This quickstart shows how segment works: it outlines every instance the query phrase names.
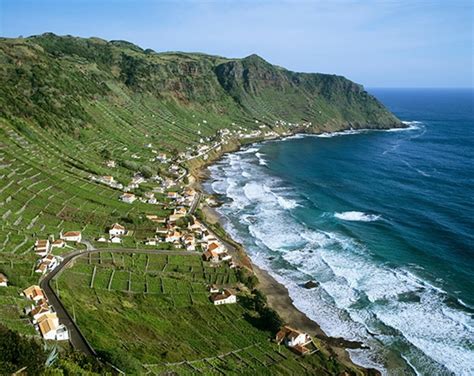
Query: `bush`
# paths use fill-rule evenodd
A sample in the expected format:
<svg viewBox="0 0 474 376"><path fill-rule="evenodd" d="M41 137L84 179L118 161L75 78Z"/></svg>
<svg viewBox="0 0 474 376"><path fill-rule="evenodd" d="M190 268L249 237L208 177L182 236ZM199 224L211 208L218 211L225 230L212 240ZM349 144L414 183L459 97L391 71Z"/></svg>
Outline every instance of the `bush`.
<svg viewBox="0 0 474 376"><path fill-rule="evenodd" d="M46 355L41 345L32 338L26 338L21 336L17 333L0 324L0 369L2 373L9 374L13 373L24 367L26 367L28 374L35 375L41 373L45 367Z"/></svg>
<svg viewBox="0 0 474 376"><path fill-rule="evenodd" d="M145 165L140 168L140 171L145 178L151 178L154 174L154 170L149 166Z"/></svg>

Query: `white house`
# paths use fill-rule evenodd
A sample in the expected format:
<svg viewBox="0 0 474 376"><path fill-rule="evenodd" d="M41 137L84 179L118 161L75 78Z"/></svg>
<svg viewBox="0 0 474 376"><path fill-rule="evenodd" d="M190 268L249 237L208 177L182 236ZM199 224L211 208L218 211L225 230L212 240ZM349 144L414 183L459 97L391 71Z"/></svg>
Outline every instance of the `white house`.
<svg viewBox="0 0 474 376"><path fill-rule="evenodd" d="M46 317L38 322L38 328L40 332L44 339L49 340L65 340L69 339L69 337L67 329L64 325L60 325L56 314L52 314L52 316Z"/></svg>
<svg viewBox="0 0 474 376"><path fill-rule="evenodd" d="M52 248L64 248L66 244L64 240L62 239L58 239L54 241L53 241L51 245Z"/></svg>
<svg viewBox="0 0 474 376"><path fill-rule="evenodd" d="M283 342L287 347L303 346L310 342L311 340L310 336L307 334L293 328L289 326L285 326L276 334L276 342L279 344Z"/></svg>
<svg viewBox="0 0 474 376"><path fill-rule="evenodd" d="M52 315L52 313L49 307L46 303L34 307L30 312L31 317L32 315L33 321L34 323L39 322L41 318L48 314Z"/></svg>
<svg viewBox="0 0 474 376"><path fill-rule="evenodd" d="M211 301L216 305L228 304L232 304L237 302L237 297L228 290L224 289L222 293L219 293L211 295Z"/></svg>
<svg viewBox="0 0 474 376"><path fill-rule="evenodd" d="M111 237L114 236L121 236L125 234L126 232L126 231L125 227L117 223L114 223L109 230L109 234Z"/></svg>
<svg viewBox="0 0 474 376"><path fill-rule="evenodd" d="M180 195L176 192L167 192L167 197L170 199L175 199L179 198Z"/></svg>
<svg viewBox="0 0 474 376"><path fill-rule="evenodd" d="M42 257L47 255L49 253L50 249L50 243L49 239L39 239L35 241L35 252L37 255Z"/></svg>
<svg viewBox="0 0 474 376"><path fill-rule="evenodd" d="M147 239L144 243L145 245L149 245L156 246L158 242L159 241L155 238L149 238L151 239Z"/></svg>
<svg viewBox="0 0 474 376"><path fill-rule="evenodd" d="M137 199L135 195L131 193L125 193L121 195L120 198L123 202L130 203L132 203Z"/></svg>
<svg viewBox="0 0 474 376"><path fill-rule="evenodd" d="M116 236L112 236L110 239L110 242L115 244L119 244L122 243L122 239L120 237Z"/></svg>
<svg viewBox="0 0 474 376"><path fill-rule="evenodd" d="M1 273L0 274L0 287L7 287L8 285L8 279L5 274Z"/></svg>
<svg viewBox="0 0 474 376"><path fill-rule="evenodd" d="M177 241L180 241L182 235L181 232L177 231L169 232L165 240L166 242L173 243Z"/></svg>
<svg viewBox="0 0 474 376"><path fill-rule="evenodd" d="M62 324L58 326L56 330L56 340L59 341L64 341L69 340L69 334L67 328L63 325Z"/></svg>
<svg viewBox="0 0 474 376"><path fill-rule="evenodd" d="M82 238L81 232L77 231L68 231L64 233L62 233L60 234L60 238L65 241L77 242L81 242Z"/></svg>
<svg viewBox="0 0 474 376"><path fill-rule="evenodd" d="M98 238L95 240L98 242L106 243L107 241L108 240L104 237L102 236Z"/></svg>

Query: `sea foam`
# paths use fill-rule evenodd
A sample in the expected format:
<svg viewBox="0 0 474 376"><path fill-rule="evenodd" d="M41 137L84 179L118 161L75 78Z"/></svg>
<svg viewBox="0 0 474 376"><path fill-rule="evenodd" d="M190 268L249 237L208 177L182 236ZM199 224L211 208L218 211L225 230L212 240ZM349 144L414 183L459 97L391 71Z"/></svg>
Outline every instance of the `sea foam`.
<svg viewBox="0 0 474 376"><path fill-rule="evenodd" d="M349 221L353 221L370 222L379 220L382 217L379 215L371 214L367 214L362 212L356 211L348 211L344 212L338 212L334 214L334 218L335 217L342 220Z"/></svg>
<svg viewBox="0 0 474 376"><path fill-rule="evenodd" d="M400 362L406 361L406 367L400 374L408 373L448 375L452 372L461 375L474 374L474 360L472 346L474 335L473 319L463 312L445 304L446 293L439 287L417 276L418 269L396 268L386 266L372 258L370 250L353 238L335 231L323 231L308 227L287 212L300 204L293 197L290 189L266 173L264 168L257 162L263 154L246 153L233 158L231 168L226 168L226 160L212 171L213 178L218 178L227 186L226 195L232 199L232 203L227 203L218 209L228 220L224 225L227 231L245 245L253 261L286 286L296 307L320 324L323 330L330 335L363 342L371 348L350 351L352 359L359 364L379 369L384 373L385 354L394 343L401 343ZM332 214L340 220L369 222L379 220L381 215L353 211ZM309 279L319 280L320 286L309 290L300 286Z"/></svg>

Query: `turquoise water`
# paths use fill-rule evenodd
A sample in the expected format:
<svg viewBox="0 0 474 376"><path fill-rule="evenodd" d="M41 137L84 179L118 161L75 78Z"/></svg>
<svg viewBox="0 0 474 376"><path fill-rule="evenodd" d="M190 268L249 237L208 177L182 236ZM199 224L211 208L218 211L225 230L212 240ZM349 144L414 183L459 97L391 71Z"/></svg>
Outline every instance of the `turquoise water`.
<svg viewBox="0 0 474 376"><path fill-rule="evenodd" d="M363 132L359 131L313 136L295 136L284 140L253 145L237 153L228 155L212 167L208 189L222 195L225 204L219 209L226 221L225 228L245 245L254 262L270 271L275 278L286 285L296 306L320 324L328 334L365 342L371 349L351 351L353 360L363 365L375 367L389 374L474 375L474 284L472 275L474 268L474 173L472 165L474 133L473 90L379 90L371 91L410 127L405 130ZM300 286L310 279L316 280L321 284L311 291Z"/></svg>

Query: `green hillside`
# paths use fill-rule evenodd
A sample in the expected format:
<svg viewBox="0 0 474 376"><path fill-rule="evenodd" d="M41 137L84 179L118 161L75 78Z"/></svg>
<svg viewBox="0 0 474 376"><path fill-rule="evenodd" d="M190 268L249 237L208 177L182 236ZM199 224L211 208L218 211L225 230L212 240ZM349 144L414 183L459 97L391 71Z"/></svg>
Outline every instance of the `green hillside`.
<svg viewBox="0 0 474 376"><path fill-rule="evenodd" d="M124 223L131 233L120 247L137 248L155 231L156 225L146 219L145 214L167 217L173 208L166 196L167 191L181 189L191 177L188 173L242 144L291 133L336 131L351 128L383 128L403 126L401 122L360 86L340 76L321 74L296 73L270 64L255 54L239 60L194 53L159 53L144 49L127 42L44 34L40 36L15 39L0 38L0 272L9 278L9 287L0 289L0 324L21 334L30 335L36 332L21 309L28 303L17 293L40 279L35 270L38 259L33 250L35 240L71 230L82 231L83 237L91 241L104 234L107 227L116 222ZM152 205L138 200L132 205L119 201L122 190L93 181L96 177L112 175L118 184L127 185L137 171L148 178L155 177L160 181L170 180L174 183L155 193L161 205ZM139 198L160 184L149 181L133 191ZM172 171L173 163L186 172L182 176ZM168 160L158 163L156 156L166 152ZM71 248L55 249L55 254L68 253ZM115 167L105 165L110 159L117 163Z"/></svg>

